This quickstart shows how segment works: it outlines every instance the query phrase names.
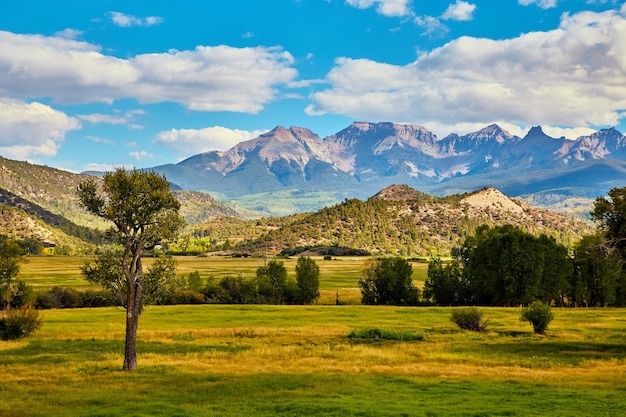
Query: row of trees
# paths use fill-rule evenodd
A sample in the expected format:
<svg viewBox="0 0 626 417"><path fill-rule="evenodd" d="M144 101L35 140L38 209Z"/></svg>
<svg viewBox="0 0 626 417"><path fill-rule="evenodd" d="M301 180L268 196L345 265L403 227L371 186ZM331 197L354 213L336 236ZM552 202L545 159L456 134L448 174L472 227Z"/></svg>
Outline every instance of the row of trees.
<svg viewBox="0 0 626 417"><path fill-rule="evenodd" d="M616 251L609 250L601 234L584 237L575 248L571 257L564 245L557 244L555 240L544 235L536 237L512 226L484 227L479 228L476 235L466 239L462 246L453 251L453 260L445 265L438 257L429 262L428 275L424 288L424 298L440 305L490 305L503 306L526 305L536 300L549 304L582 306L626 306L626 276L622 271L623 262Z"/></svg>

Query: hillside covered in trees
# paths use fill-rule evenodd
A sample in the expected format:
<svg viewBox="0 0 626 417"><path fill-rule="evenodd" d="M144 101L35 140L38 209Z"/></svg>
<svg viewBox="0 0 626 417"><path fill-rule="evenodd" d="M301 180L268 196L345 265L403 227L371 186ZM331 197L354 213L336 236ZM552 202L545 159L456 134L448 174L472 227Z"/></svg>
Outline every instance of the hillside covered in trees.
<svg viewBox="0 0 626 417"><path fill-rule="evenodd" d="M55 253L66 253L60 247L75 247L81 253L101 241L103 231L111 225L81 209L77 195L77 188L79 184L93 177L21 161L17 161L0 157L0 226L3 232L16 239L34 238L47 245L51 245L60 248ZM182 190L173 190L175 195L181 204L181 214L189 224L206 221L210 219L226 216L236 218L240 216L235 211L218 202L206 193Z"/></svg>
<svg viewBox="0 0 626 417"><path fill-rule="evenodd" d="M535 208L517 200L513 200L494 189L487 188L473 193L452 195L447 197L435 197L420 192L403 185L394 185L385 189L367 200L347 199L340 204L322 209L315 213L284 218L280 221L248 223L241 223L238 230L243 239L235 247L235 251L252 253L288 251L292 253L308 250L317 250L321 247L333 247L363 249L373 254L395 254L409 256L425 256L447 253L466 237L472 235L479 226L511 224L536 235L543 233L554 238L568 248L584 235L593 233L595 227L591 223L554 212ZM209 228L203 232L209 236L216 231Z"/></svg>

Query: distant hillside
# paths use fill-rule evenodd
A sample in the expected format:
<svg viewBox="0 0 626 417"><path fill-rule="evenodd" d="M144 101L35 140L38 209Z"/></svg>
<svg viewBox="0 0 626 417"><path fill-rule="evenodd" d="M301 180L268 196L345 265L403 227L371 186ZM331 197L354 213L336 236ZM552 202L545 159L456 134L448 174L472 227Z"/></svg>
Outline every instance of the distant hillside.
<svg viewBox="0 0 626 417"><path fill-rule="evenodd" d="M72 255L77 254L93 253L95 245L86 241L86 238L79 238L58 227L53 226L30 214L21 209L2 204L0 204L0 229L2 233L16 240L23 240L31 238L38 240L47 248L53 247L56 254Z"/></svg>
<svg viewBox="0 0 626 417"><path fill-rule="evenodd" d="M65 230L77 228L73 226L103 230L110 226L105 222L81 209L76 191L79 184L93 177L85 174L77 174L61 170L0 157L0 194L3 204L16 207L20 207L32 215L51 225ZM229 216L238 217L237 213L204 193L179 190L174 192L181 203L181 213L188 223L195 223L222 216ZM76 232L71 234L77 236Z"/></svg>
<svg viewBox="0 0 626 417"><path fill-rule="evenodd" d="M53 214L64 218L77 225L98 229L102 229L106 227L105 223L80 208L76 189L81 182L87 180L89 176L20 161L16 161L0 157L0 187L24 201L31 203Z"/></svg>
<svg viewBox="0 0 626 417"><path fill-rule="evenodd" d="M593 233L594 228L591 223L554 212L535 208L519 200L512 200L497 190L489 188L474 192L443 197L430 196L406 186L395 185L382 190L377 195L366 200L351 199L308 215L303 215L272 230L265 227L260 238L240 243L237 247L238 251L259 252L263 251L278 252L288 249L325 246L334 246L364 249L372 253L379 253L426 256L448 252L482 224L496 225L511 224L518 226L534 234L545 234L553 237L559 242L568 246L580 239L582 235Z"/></svg>

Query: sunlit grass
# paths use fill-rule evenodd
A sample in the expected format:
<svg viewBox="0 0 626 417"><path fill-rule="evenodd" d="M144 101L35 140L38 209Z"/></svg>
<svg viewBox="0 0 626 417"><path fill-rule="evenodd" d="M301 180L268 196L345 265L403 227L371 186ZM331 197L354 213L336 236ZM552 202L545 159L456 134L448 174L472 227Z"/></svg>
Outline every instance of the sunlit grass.
<svg viewBox="0 0 626 417"><path fill-rule="evenodd" d="M20 278L38 290L46 290L58 285L78 289L90 288L90 284L81 276L80 268L92 258L86 257L41 256L43 257L28 257L26 262L21 265ZM362 257L342 257L331 260L325 260L321 257L313 257L320 269L320 297L317 304L335 304L338 297L340 302L351 304L360 304L361 294L358 285L361 267L366 258ZM234 258L218 256L201 257L190 256L186 257L176 257L178 267L177 274L187 277L191 272L198 271L204 282L211 278L219 280L225 276L236 276L240 274L248 279L253 279L256 275L256 270L265 263L265 259L259 258ZM419 262L413 262L413 274L414 284L421 289L426 278L427 264ZM297 256L278 260L284 263L290 277L295 280L295 268L297 261ZM147 269L152 263L152 258L146 258L144 264Z"/></svg>
<svg viewBox="0 0 626 417"><path fill-rule="evenodd" d="M35 336L21 341L0 343L1 415L58 416L177 415L181 416L256 415L590 415L612 415L626 406L626 321L620 309L555 309L555 318L545 335L534 335L530 325L519 321L520 309L482 308L490 323L487 333L465 332L450 322L451 308L370 307L366 306L201 306L148 307L140 319L138 351L139 372L122 373L124 322L124 309L116 308L41 311L45 325ZM347 336L355 330L367 328L387 329L397 334L409 333L423 336L417 341L381 340L374 343L356 343Z"/></svg>
<svg viewBox="0 0 626 417"><path fill-rule="evenodd" d="M139 372L122 372L125 309L113 308L40 311L44 325L32 338L0 343L0 415L5 416L292 416L399 415L534 416L554 415L563 416L618 415L626 406L626 316L621 309L553 309L555 316L545 335L535 335L530 324L519 321L520 308L480 308L489 323L485 333L461 331L450 319L453 308L372 307L359 305L358 275L364 258L340 258L328 261L315 257L321 271L321 297L317 306L216 305L147 307L140 319L138 350ZM90 285L81 278L79 268L89 258L41 257L22 265L21 278L40 289L60 285L86 289ZM264 261L258 258L178 257L179 275L198 270L203 278L240 274L250 278ZM394 334L419 334L418 341L381 340L359 344L347 336L360 329L385 329ZM427 264L414 262L414 283L421 288L426 276ZM296 257L282 260L291 276L295 274ZM352 305L334 306L337 292L341 301Z"/></svg>

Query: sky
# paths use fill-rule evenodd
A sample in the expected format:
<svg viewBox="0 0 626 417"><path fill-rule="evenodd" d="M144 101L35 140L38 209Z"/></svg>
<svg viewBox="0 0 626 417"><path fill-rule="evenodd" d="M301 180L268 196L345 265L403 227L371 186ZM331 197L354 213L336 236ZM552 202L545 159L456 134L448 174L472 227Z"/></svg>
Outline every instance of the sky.
<svg viewBox="0 0 626 417"><path fill-rule="evenodd" d="M335 134L355 121L408 123L424 126L441 138L451 133L466 134L495 123L521 137L533 126L541 125L552 137L576 138L610 126L626 133L626 2L619 0L231 0L19 0L0 4L0 156L75 171L110 170L118 166L146 168L180 161L201 152L224 150L280 125L309 128L321 137Z"/></svg>

